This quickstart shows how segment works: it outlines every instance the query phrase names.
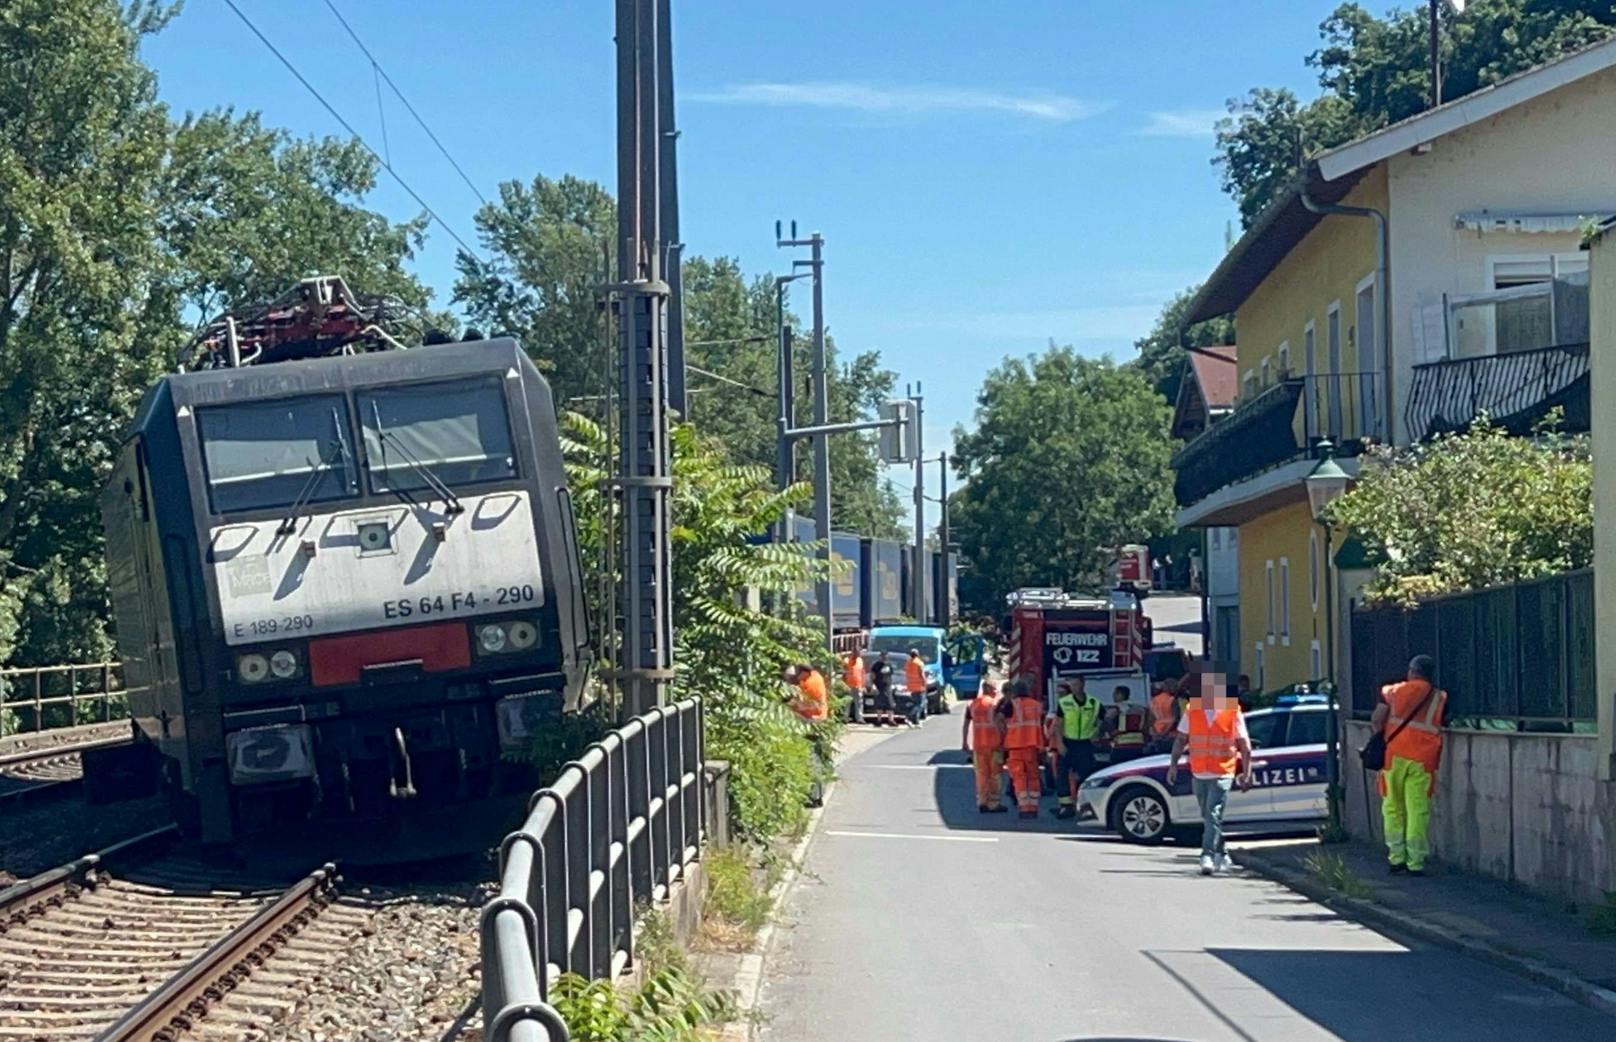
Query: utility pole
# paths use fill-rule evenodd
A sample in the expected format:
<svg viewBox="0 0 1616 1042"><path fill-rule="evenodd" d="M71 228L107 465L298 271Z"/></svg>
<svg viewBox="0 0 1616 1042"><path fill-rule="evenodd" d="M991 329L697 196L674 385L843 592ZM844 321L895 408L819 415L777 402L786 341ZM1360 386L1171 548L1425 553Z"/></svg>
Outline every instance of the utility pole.
<svg viewBox="0 0 1616 1042"><path fill-rule="evenodd" d="M617 474L611 481L622 503L623 563L620 600L623 607L622 640L614 674L621 682L621 714L627 719L665 703L667 686L673 677L670 532L671 450L669 439L669 362L665 338L670 290L662 275L664 248L660 186L664 167L660 88L665 79L657 56L666 52L667 25L657 15L667 11L667 0L616 0L618 168L618 283L612 287L620 341L619 368L620 448Z"/></svg>
<svg viewBox="0 0 1616 1042"><path fill-rule="evenodd" d="M1442 90L1440 62L1440 9L1442 0L1429 0L1429 49L1432 108L1440 106Z"/></svg>
<svg viewBox="0 0 1616 1042"><path fill-rule="evenodd" d="M656 11L657 130L659 135L658 188L661 260L669 290L667 310L667 345L669 400L684 418L688 418L690 406L687 394L682 284L682 242L680 237L676 142L679 135L676 127L672 65L671 24L671 0L657 0Z"/></svg>
<svg viewBox="0 0 1616 1042"><path fill-rule="evenodd" d="M786 433L795 424L794 395L793 335L784 318L785 287L791 282L809 275L806 271L775 278L778 341L777 372L778 387L777 448L776 478L779 488L784 489L796 480L792 443Z"/></svg>
<svg viewBox="0 0 1616 1042"><path fill-rule="evenodd" d="M782 239L778 222L776 227L777 247L810 247L810 260L793 262L809 267L813 282L813 369L812 374L813 428L828 426L827 364L823 307L823 237L816 231L806 239L798 239L793 221L790 239ZM831 505L828 432L813 434L813 476L816 537L821 543L819 556L827 571L816 584L816 600L823 613L827 646L831 645L833 630L831 603L831 584L827 573L830 561Z"/></svg>
<svg viewBox="0 0 1616 1042"><path fill-rule="evenodd" d="M921 393L921 385L917 382L907 392L915 413L914 429L916 434L916 443L914 447L915 466L914 493L915 520L912 577L913 595L916 621L923 624L927 621L928 615L926 598L928 561L926 555L924 513L924 466L922 423L923 419L923 399Z"/></svg>

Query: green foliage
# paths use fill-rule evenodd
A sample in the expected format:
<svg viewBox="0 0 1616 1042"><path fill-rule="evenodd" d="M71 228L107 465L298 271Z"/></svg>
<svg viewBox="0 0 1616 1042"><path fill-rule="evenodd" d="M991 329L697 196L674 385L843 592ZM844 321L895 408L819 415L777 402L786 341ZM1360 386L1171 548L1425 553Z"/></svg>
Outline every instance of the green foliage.
<svg viewBox="0 0 1616 1042"><path fill-rule="evenodd" d="M573 1042L701 1042L712 1037L706 1028L734 1019L736 1006L732 995L705 990L684 971L669 969L652 974L637 990L629 991L606 981L590 981L573 974L562 975L551 992L552 1003L567 1024Z"/></svg>
<svg viewBox="0 0 1616 1042"><path fill-rule="evenodd" d="M1585 918L1586 928L1592 933L1602 936L1616 935L1616 891L1604 891L1603 902L1589 909Z"/></svg>
<svg viewBox="0 0 1616 1042"><path fill-rule="evenodd" d="M1232 318L1220 317L1191 325L1181 340L1180 332L1185 314L1200 286L1193 286L1177 294L1166 303L1150 332L1134 342L1139 355L1134 363L1170 405L1175 403L1188 357L1183 344L1194 347L1216 346L1235 343L1235 332Z"/></svg>
<svg viewBox="0 0 1616 1042"><path fill-rule="evenodd" d="M1377 572L1365 592L1368 599L1407 604L1418 598L1534 578L1589 566L1593 557L1592 468L1588 438L1566 436L1545 428L1534 438L1513 437L1482 419L1466 433L1445 435L1408 450L1375 449L1365 458L1358 483L1332 507L1333 520L1352 529L1368 550Z"/></svg>
<svg viewBox="0 0 1616 1042"><path fill-rule="evenodd" d="M1229 104L1231 116L1218 127L1218 159L1227 192L1237 201L1247 226L1295 178L1298 153L1311 154L1414 115L1430 107L1428 5L1416 4L1376 17L1358 3L1341 3L1319 27L1323 46L1306 59L1318 72L1323 96L1304 105L1288 90L1257 89ZM1616 28L1616 7L1607 0L1472 0L1461 14L1445 4L1441 40L1444 101L1450 101L1603 38Z"/></svg>
<svg viewBox="0 0 1616 1042"><path fill-rule="evenodd" d="M1357 876L1341 855L1320 850L1316 850L1306 856L1303 863L1306 870L1320 883L1347 896L1361 899L1371 896L1373 892L1370 886Z"/></svg>
<svg viewBox="0 0 1616 1042"><path fill-rule="evenodd" d="M704 860L703 866L709 881L710 888L707 900L707 914L741 931L745 940L750 941L769 921L773 908L770 890L780 874L779 862L771 861L761 868L756 868L748 858L748 848L738 844L715 851Z"/></svg>
<svg viewBox="0 0 1616 1042"><path fill-rule="evenodd" d="M791 691L781 678L785 666L807 660L834 676L819 630L804 618L792 591L821 575L813 544L751 543L784 516L787 507L804 505L808 489L800 485L779 492L765 467L733 464L724 447L684 423L673 431L673 608L678 672L673 695L700 695L705 701L707 755L731 762L730 792L740 834L761 840L798 830L806 819L805 804L818 773L809 742L833 743L841 724L833 720L811 725L786 708ZM606 497L584 493L608 468L606 433L586 416L563 416L569 483L579 491L580 547L586 561L605 560ZM779 601L784 611L772 614L750 605L753 597ZM610 575L596 570L590 582L602 584ZM609 663L614 655L610 645L601 649L601 659Z"/></svg>
<svg viewBox="0 0 1616 1042"><path fill-rule="evenodd" d="M597 291L615 269L616 204L603 185L569 176L555 181L540 175L529 185L511 181L501 186L500 200L481 209L475 220L488 260L460 254L453 300L463 305L473 326L517 336L549 379L559 405L600 422L615 381L615 353ZM773 276L765 274L748 279L735 259L692 256L683 259L684 302L691 418L706 435L726 444L733 462L774 468L778 405L776 302ZM837 526L874 536L897 537L903 507L890 487L881 482L874 435L842 435L831 440L833 518ZM874 352L862 352L845 363L829 337L828 418L834 423L873 418L877 404L890 396L896 379ZM799 318L788 310L784 319L796 332L793 355L797 374L807 377L812 344ZM798 388L796 424L810 423L812 400L806 382Z"/></svg>
<svg viewBox="0 0 1616 1042"><path fill-rule="evenodd" d="M1008 360L989 374L979 394L975 430L956 429L954 461L969 483L952 497L951 528L971 566L961 574L961 601L979 610L998 614L1005 592L1028 585L1092 588L1101 582L1110 557L1105 548L1146 540L1171 524L1169 409L1138 369L1080 356L1072 348L1055 348L1040 356Z"/></svg>
<svg viewBox="0 0 1616 1042"><path fill-rule="evenodd" d="M394 225L359 204L378 173L375 159L351 142L293 140L249 114L209 113L174 122L156 95L155 79L137 52L144 37L162 28L173 9L141 1L125 7L114 0L10 0L0 8L0 660L21 664L100 660L111 656L97 493L131 413L153 378L169 367L199 314L277 294L312 269L341 273L361 292L385 292L419 308L428 294L402 267L419 240L420 222Z"/></svg>

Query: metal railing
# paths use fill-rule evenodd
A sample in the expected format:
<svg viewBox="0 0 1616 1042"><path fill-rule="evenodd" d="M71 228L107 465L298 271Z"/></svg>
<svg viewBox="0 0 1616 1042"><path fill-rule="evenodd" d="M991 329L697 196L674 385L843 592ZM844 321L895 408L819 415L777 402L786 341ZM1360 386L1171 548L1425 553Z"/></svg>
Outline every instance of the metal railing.
<svg viewBox="0 0 1616 1042"><path fill-rule="evenodd" d="M1380 375L1372 372L1344 372L1285 378L1247 398L1231 413L1184 446L1171 461L1176 472L1175 495L1180 506L1189 506L1227 485L1248 478L1306 455L1318 441L1327 438L1336 443L1338 455L1356 455L1365 439L1380 438L1381 414L1378 394Z"/></svg>
<svg viewBox="0 0 1616 1042"><path fill-rule="evenodd" d="M553 785L534 794L524 826L504 839L500 854L500 889L482 911L481 930L484 1038L490 1042L565 1042L567 1026L547 1000L553 980L568 971L590 979L609 979L624 971L633 959L633 924L638 910L665 897L698 854L704 834L702 706L696 698L639 716L590 746L579 759L564 766Z"/></svg>
<svg viewBox="0 0 1616 1042"><path fill-rule="evenodd" d="M1588 344L1582 343L1440 361L1414 367L1405 418L1412 441L1422 441L1434 435L1463 429L1483 413L1513 433L1525 433L1556 404L1566 409L1566 428L1573 430L1588 430L1590 353Z"/></svg>
<svg viewBox="0 0 1616 1042"><path fill-rule="evenodd" d="M127 716L126 708L114 714L113 696L125 694L121 662L94 663L0 669L0 710L9 710L17 714L19 724L32 724L18 729L29 732L79 724L109 721ZM95 706L88 718L81 717L80 705ZM0 735L11 733L0 712Z"/></svg>

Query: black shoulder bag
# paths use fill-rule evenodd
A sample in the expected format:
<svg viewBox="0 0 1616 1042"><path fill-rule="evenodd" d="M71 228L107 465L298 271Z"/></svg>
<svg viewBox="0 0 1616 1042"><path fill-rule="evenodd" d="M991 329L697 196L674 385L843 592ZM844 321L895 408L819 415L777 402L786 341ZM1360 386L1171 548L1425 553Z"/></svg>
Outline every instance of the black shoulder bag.
<svg viewBox="0 0 1616 1042"><path fill-rule="evenodd" d="M1413 720L1424 712L1437 691L1433 684L1427 694L1410 714L1389 736L1377 731L1358 752L1364 769L1379 772L1385 768L1388 746Z"/></svg>

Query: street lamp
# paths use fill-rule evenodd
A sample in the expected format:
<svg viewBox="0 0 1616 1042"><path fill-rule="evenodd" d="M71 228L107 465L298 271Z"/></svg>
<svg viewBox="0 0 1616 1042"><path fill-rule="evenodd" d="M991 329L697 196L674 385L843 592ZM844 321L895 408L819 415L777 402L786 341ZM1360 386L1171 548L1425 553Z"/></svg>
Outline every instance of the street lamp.
<svg viewBox="0 0 1616 1042"><path fill-rule="evenodd" d="M1334 614L1335 606L1331 575L1332 523L1327 515L1329 507L1344 494L1351 479L1334 459L1334 444L1327 439L1316 445L1320 460L1305 480L1312 517L1324 530L1324 552L1323 573L1326 608L1326 640L1327 662L1325 684L1329 709L1327 721L1327 796L1330 834L1339 838L1342 829L1339 740L1339 723L1336 696Z"/></svg>

